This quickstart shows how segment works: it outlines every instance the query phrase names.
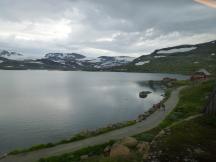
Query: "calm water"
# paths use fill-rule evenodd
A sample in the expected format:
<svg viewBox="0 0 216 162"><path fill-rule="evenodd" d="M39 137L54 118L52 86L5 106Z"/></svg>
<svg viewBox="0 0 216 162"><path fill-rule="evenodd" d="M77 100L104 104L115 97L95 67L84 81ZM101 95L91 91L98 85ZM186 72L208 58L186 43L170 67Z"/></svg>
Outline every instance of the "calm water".
<svg viewBox="0 0 216 162"><path fill-rule="evenodd" d="M159 80L165 76L176 77L183 80L185 76L162 74L125 73L83 72L44 71L0 71L0 152L5 152L12 149L26 147L36 144L42 143L53 142L66 138L80 131L88 129L93 129L106 126L107 124L134 119L141 113L149 109L152 105L162 99L163 89L159 86L151 86L142 81L153 80ZM145 99L141 99L137 96L141 90L149 90L153 92Z"/></svg>

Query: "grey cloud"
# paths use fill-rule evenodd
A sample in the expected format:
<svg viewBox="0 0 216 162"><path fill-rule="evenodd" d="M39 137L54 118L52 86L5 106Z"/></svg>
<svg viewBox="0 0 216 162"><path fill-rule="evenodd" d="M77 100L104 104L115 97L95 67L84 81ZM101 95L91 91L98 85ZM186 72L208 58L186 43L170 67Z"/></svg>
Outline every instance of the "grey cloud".
<svg viewBox="0 0 216 162"><path fill-rule="evenodd" d="M196 43L210 40L216 38L216 10L194 2L193 0L126 0L43 0L21 0L17 1L11 0L0 0L0 48L4 48L30 54L36 54L40 55L50 51L63 51L80 52L85 51L85 54L94 55L101 55L99 51L106 50L108 55L123 55L136 56L148 53L158 48L174 45L189 43ZM89 54L87 49L92 49Z"/></svg>

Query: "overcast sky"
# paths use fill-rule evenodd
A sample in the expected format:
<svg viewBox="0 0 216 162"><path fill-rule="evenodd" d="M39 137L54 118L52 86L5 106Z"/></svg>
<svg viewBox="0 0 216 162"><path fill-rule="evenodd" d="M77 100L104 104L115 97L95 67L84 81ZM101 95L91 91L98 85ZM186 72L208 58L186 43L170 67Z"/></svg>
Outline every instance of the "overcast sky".
<svg viewBox="0 0 216 162"><path fill-rule="evenodd" d="M125 55L134 57L150 53L156 49L175 45L199 43L207 41L216 40L216 9L210 7L196 2L192 0L15 0L0 0L0 49L4 49L19 52L28 55L43 55L49 52L77 52L88 56L113 55Z"/></svg>

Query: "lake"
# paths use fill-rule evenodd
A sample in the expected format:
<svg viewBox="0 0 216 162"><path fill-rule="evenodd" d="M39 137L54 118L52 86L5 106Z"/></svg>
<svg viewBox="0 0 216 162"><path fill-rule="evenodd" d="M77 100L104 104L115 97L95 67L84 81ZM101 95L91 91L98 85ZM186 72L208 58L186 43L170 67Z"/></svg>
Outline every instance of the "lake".
<svg viewBox="0 0 216 162"><path fill-rule="evenodd" d="M90 130L105 126L109 124L119 122L136 119L138 115L148 110L154 104L159 102L162 98L164 91L160 85L150 86L147 81L150 80L159 80L165 77L173 77L184 80L186 76L166 74L134 73L91 72L48 71L28 71L0 71L0 152L6 152L18 148L24 148L32 145L51 142L55 142L70 137L74 134L84 130ZM139 98L139 91L147 90L153 92L145 99Z"/></svg>

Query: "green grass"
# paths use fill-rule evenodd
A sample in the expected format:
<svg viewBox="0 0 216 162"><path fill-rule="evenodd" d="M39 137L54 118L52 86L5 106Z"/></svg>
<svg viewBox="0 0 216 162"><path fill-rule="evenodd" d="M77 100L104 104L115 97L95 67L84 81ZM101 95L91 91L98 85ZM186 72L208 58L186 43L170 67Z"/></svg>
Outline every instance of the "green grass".
<svg viewBox="0 0 216 162"><path fill-rule="evenodd" d="M142 155L138 153L133 152L130 156L126 157L116 157L114 158L110 157L98 156L91 158L90 158L86 160L82 160L79 162L141 162L142 160Z"/></svg>
<svg viewBox="0 0 216 162"><path fill-rule="evenodd" d="M171 128L171 132L169 135L163 136L158 139L157 138L156 144L153 148L152 146L151 152L154 154L160 151L161 153L157 158L158 160L159 158L161 162L166 161L183 161L186 157L190 161L196 160L197 161L201 161L212 162L216 160L216 117L214 116L203 116L198 118L178 124L172 127ZM202 151L196 152L197 149Z"/></svg>
<svg viewBox="0 0 216 162"><path fill-rule="evenodd" d="M114 157L116 158L108 157L103 155L103 150L104 150L106 146L111 145L115 142L113 141L110 142L105 144L104 144L91 147L88 147L80 150L73 153L64 154L60 156L58 156L47 158L40 159L39 162L79 162L77 161L82 162L140 162L142 158L142 155L136 152L131 152L131 155L127 157ZM87 155L89 156L88 159L84 160L83 161L80 157L83 155Z"/></svg>
<svg viewBox="0 0 216 162"><path fill-rule="evenodd" d="M180 92L180 99L176 107L160 124L160 125L153 129L149 131L139 134L135 136L138 140L142 140L146 141L151 142L158 133L163 129L178 121L186 118L192 115L196 114L201 113L202 110L207 100L207 96L210 94L213 89L215 85L215 80L209 80L209 81L193 83L194 84L188 84L189 86ZM186 83L182 84L185 85L185 84Z"/></svg>
<svg viewBox="0 0 216 162"><path fill-rule="evenodd" d="M111 145L115 142L114 141L110 141L110 142L100 145L98 145L94 146L81 149L72 153L64 154L60 156L55 156L53 157L40 159L39 162L75 162L80 161L80 157L83 155L93 156L100 155L103 151L106 146Z"/></svg>

